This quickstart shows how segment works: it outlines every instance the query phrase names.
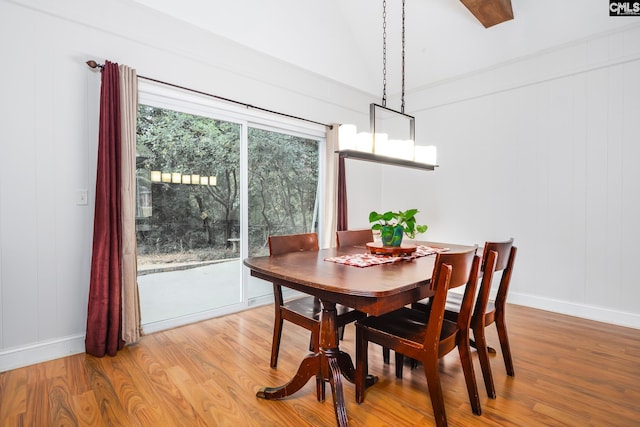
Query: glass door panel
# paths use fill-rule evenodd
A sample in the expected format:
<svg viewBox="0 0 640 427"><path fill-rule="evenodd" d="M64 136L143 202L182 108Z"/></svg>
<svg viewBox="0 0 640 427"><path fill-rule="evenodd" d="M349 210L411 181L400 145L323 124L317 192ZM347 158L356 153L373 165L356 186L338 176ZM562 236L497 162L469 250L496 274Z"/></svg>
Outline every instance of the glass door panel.
<svg viewBox="0 0 640 427"><path fill-rule="evenodd" d="M248 256L268 255L268 235L275 235L318 231L318 202L319 140L306 138L249 126L248 133ZM274 297L271 284L251 278L247 285L248 304L252 305L261 300Z"/></svg>
<svg viewBox="0 0 640 427"><path fill-rule="evenodd" d="M137 203L136 224L138 255L138 281L143 325L188 316L199 316L203 313L242 302L242 289L240 255L240 146L242 130L241 124L140 104L138 118L137 151Z"/></svg>

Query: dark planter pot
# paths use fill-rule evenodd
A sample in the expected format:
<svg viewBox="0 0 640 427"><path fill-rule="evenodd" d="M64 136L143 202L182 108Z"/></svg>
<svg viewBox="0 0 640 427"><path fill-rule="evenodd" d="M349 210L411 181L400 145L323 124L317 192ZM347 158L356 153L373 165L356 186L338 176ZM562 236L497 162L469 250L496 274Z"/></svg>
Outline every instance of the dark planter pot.
<svg viewBox="0 0 640 427"><path fill-rule="evenodd" d="M389 225L381 227L381 239L383 246L399 247L401 245L404 233L403 227L399 225L395 226L390 226Z"/></svg>

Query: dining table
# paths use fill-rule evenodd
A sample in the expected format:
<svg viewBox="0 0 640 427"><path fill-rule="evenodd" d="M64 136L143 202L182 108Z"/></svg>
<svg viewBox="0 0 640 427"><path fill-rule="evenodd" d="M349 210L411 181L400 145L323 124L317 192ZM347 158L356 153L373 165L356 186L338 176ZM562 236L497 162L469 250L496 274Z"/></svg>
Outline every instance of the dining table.
<svg viewBox="0 0 640 427"><path fill-rule="evenodd" d="M355 263L349 264L349 260L370 258L366 246L347 246L269 256L247 257L243 262L250 270L252 276L318 297L321 303L319 351L305 356L291 380L280 386L260 388L256 394L258 398L270 400L288 397L300 390L312 376L330 384L337 426L349 426L343 394L342 377L353 384L355 377L355 369L350 355L340 350L336 317L336 304L341 304L374 316L384 314L433 295L431 280L437 251L463 251L473 247L466 245L417 241L415 246L430 249L430 254L419 256L408 254L386 258L382 255L372 255L384 262L363 265ZM375 383L377 378L368 376L367 385Z"/></svg>

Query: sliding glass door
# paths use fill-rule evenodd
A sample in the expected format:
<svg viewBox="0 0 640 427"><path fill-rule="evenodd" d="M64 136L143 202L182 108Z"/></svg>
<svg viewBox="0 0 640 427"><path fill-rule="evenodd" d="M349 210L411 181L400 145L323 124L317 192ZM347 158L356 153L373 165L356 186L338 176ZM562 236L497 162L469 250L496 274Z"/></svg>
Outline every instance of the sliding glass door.
<svg viewBox="0 0 640 427"><path fill-rule="evenodd" d="M249 277L241 262L245 256L268 255L268 235L318 231L321 207L320 190L320 155L324 141L324 129L307 132L299 126L237 111L225 110L205 99L173 93L165 88L158 93L141 91L137 135L137 200L136 223L138 259L138 281L143 332L148 333L244 309L249 306L273 302L272 285Z"/></svg>
<svg viewBox="0 0 640 427"><path fill-rule="evenodd" d="M138 208L136 219L138 254L138 279L143 324L151 324L201 313L242 302L240 258L240 148L242 126L238 123L141 104L139 108L137 144Z"/></svg>
<svg viewBox="0 0 640 427"><path fill-rule="evenodd" d="M297 136L264 128L250 127L248 131L248 256L268 255L268 236L318 231L319 140L313 138ZM254 304L272 296L272 286L256 280L248 282L248 304Z"/></svg>

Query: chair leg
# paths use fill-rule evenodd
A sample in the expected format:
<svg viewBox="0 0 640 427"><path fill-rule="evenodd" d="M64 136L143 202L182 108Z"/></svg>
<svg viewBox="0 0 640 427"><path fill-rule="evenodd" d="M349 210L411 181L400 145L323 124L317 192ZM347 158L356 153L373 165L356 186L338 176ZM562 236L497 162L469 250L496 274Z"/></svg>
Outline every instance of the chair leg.
<svg viewBox="0 0 640 427"><path fill-rule="evenodd" d="M384 347L382 348L383 356L383 363L388 365L390 362L390 349L386 347Z"/></svg>
<svg viewBox="0 0 640 427"><path fill-rule="evenodd" d="M355 386L356 402L360 404L364 401L364 394L366 386L366 378L368 371L368 342L366 339L366 334L356 323L356 361Z"/></svg>
<svg viewBox="0 0 640 427"><path fill-rule="evenodd" d="M481 415L481 408L478 390L474 372L469 343L469 337L463 337L458 344L458 349L469 397L473 413L477 415Z"/></svg>
<svg viewBox="0 0 640 427"><path fill-rule="evenodd" d="M316 340L313 333L311 333L310 341L309 346L309 351L314 352L316 352L316 348L315 344Z"/></svg>
<svg viewBox="0 0 640 427"><path fill-rule="evenodd" d="M278 359L279 349L281 338L283 323L283 319L277 315L274 324L274 330L272 344L271 359L270 364L271 368L276 368Z"/></svg>
<svg viewBox="0 0 640 427"><path fill-rule="evenodd" d="M316 386L317 400L322 403L325 399L325 381L320 376L316 376Z"/></svg>
<svg viewBox="0 0 640 427"><path fill-rule="evenodd" d="M506 370L507 374L512 377L515 375L510 348L504 315L504 311L496 314L496 321L495 321L497 330L502 352Z"/></svg>
<svg viewBox="0 0 640 427"><path fill-rule="evenodd" d="M320 325L318 324L311 332L311 336L310 351L311 351L316 354L320 352L320 345L319 341L320 333Z"/></svg>
<svg viewBox="0 0 640 427"><path fill-rule="evenodd" d="M320 352L319 343L319 339L320 331L319 326L311 331L311 336L310 349L314 354L318 354ZM324 380L321 376L316 376L316 386L317 400L322 403L325 399L325 388L326 384Z"/></svg>
<svg viewBox="0 0 640 427"><path fill-rule="evenodd" d="M496 395L489 358L485 334L484 333L485 329L483 324L478 327L473 329L476 347L478 354L481 367L486 390L489 397L495 400Z"/></svg>
<svg viewBox="0 0 640 427"><path fill-rule="evenodd" d="M401 379L403 378L403 372L404 358L403 354L399 353L396 350L395 355L395 372L396 378Z"/></svg>
<svg viewBox="0 0 640 427"><path fill-rule="evenodd" d="M338 328L338 332L339 340L343 340L344 338L344 334L345 326L341 326Z"/></svg>
<svg viewBox="0 0 640 427"><path fill-rule="evenodd" d="M442 390L439 375L439 360L436 356L432 358L426 358L423 361L424 370L427 381L430 398L432 405L435 422L438 427L447 427L447 421Z"/></svg>

